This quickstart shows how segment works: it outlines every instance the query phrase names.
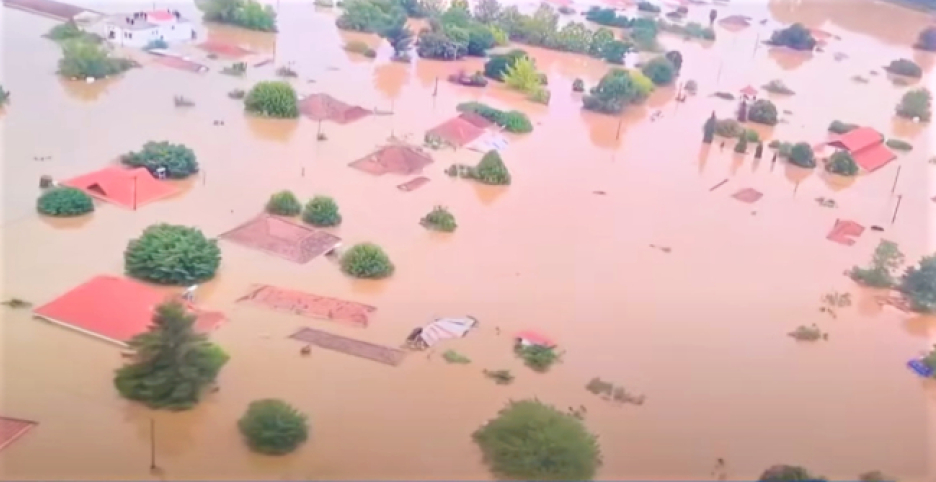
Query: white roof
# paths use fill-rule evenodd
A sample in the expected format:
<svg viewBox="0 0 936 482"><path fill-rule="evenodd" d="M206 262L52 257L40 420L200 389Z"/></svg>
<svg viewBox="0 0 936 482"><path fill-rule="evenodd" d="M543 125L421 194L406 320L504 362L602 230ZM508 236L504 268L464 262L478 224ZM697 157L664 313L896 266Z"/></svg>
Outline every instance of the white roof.
<svg viewBox="0 0 936 482"><path fill-rule="evenodd" d="M430 347L443 340L463 337L473 328L478 324L477 320L471 317L466 317L462 318L442 318L436 320L424 327L419 337Z"/></svg>

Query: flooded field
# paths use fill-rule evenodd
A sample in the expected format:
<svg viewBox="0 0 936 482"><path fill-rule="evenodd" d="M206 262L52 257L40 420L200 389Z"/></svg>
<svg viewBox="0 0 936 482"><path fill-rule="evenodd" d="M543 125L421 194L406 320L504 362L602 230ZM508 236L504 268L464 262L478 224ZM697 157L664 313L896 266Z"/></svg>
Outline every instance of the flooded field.
<svg viewBox="0 0 936 482"><path fill-rule="evenodd" d="M333 231L348 245L370 240L383 246L398 268L386 281L351 281L325 256L302 265L223 241L220 275L197 291L201 305L225 312L231 320L211 335L232 357L219 379L221 389L193 410L181 413L150 412L117 396L112 371L121 364L120 349L5 308L0 326L0 414L40 422L29 434L0 452L1 479L150 479L150 419L155 420L157 461L164 479L490 479L469 434L509 400L534 396L560 407L587 406L586 426L599 435L604 455L600 479L709 479L716 458L725 458L732 480L752 479L774 463L800 464L831 478L848 479L875 468L907 482L936 481L936 383L912 377L904 362L936 344L936 320L881 308L841 272L866 262L880 239L897 241L910 262L934 251L936 182L931 127L896 119L891 113L904 91L879 68L897 57L911 58L925 69L921 84L930 83L935 56L910 49L929 16L871 1L751 1L717 7L723 17L735 12L770 21L734 33L717 26L718 41L709 46L662 35L663 44L685 56L681 78L699 82L699 95L675 103L676 88L658 89L647 103L616 117L585 112L570 86L577 76L594 86L608 65L582 56L525 47L548 74L552 100L547 108L495 84L479 90L448 84L444 77L458 69L479 70L481 58L452 63L417 60L410 65L389 62L390 46L382 44L374 61L342 50L342 42L355 37L380 46L378 37L338 32L334 13L305 1L285 0L279 4L279 35L201 25L202 37L241 44L274 61L237 79L217 72L230 62L201 58L212 70L200 75L152 64L92 85L55 76L60 47L41 37L55 21L3 8L1 80L13 101L2 113L2 294L42 304L97 274L121 274L126 242L157 221L195 226L214 237L256 216L272 192L290 188L303 199L322 193L335 197L346 221ZM822 141L832 119L861 124L910 141L916 147L886 167L848 182L798 168L701 144L703 122L712 112L729 117L737 105L709 95L782 79L797 95L773 98L789 121L759 132L767 139ZM386 143L391 135L420 142L426 130L453 116L456 104L474 99L527 112L536 124L533 134L513 137L504 157L514 180L508 188L481 186L442 173L453 162L477 163L480 153L435 151L427 185L407 194L396 188L407 176L372 176L346 166ZM34 213L40 175L64 179L97 169L150 140L169 140L194 148L203 171L179 195L132 211L101 203L88 219L53 222ZM465 367L415 353L396 368L324 350L300 358L300 344L286 337L305 326L398 347L411 329L438 316L478 317L481 329L447 345L474 360ZM327 141L316 142L318 125L312 121L251 119L226 92L274 77L275 67L292 62L299 76L291 81L300 94L323 92L363 107L394 111L346 125L322 124ZM251 400L281 397L311 416L310 442L292 455L274 459L249 453L235 423ZM257 284L268 284L377 306L366 328L305 318L234 302ZM548 332L566 351L563 362L544 375L527 370L511 351L510 334L525 328ZM841 37L810 57L757 45L776 24L798 21ZM583 388L596 375L648 396L644 406L612 407ZM824 239L838 218L885 227L883 232L867 231L853 247ZM427 232L417 221L437 204L453 211L460 227L451 235ZM850 291L856 303L833 319L818 309L829 291ZM830 334L828 343L798 344L785 333L814 322ZM151 8L151 2L78 3L106 13ZM511 386L494 385L480 369L510 368L518 378ZM738 202L729 195L748 186L765 194L755 205ZM156 4L199 19L193 4ZM178 94L197 103L186 110L172 105ZM706 18L710 6L691 6L691 17ZM835 198L836 210L816 205L819 196ZM867 85L850 80L855 74L869 75ZM898 218L890 222L899 196L903 196Z"/></svg>

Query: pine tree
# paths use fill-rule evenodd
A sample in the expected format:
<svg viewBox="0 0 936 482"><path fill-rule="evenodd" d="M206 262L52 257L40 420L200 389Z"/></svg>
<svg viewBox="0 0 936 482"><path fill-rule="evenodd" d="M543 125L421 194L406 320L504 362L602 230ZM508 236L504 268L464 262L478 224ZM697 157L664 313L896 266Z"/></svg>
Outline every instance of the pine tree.
<svg viewBox="0 0 936 482"><path fill-rule="evenodd" d="M708 118L703 127L703 143L710 144L714 141L715 132L717 119L713 110L711 117Z"/></svg>

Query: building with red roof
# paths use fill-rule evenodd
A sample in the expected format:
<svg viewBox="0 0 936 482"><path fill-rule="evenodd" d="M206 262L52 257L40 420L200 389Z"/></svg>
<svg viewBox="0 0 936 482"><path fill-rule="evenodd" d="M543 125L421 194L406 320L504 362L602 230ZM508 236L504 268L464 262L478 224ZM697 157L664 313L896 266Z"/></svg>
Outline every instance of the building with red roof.
<svg viewBox="0 0 936 482"><path fill-rule="evenodd" d="M177 11L162 10L145 12L121 13L109 16L104 23L104 35L113 44L130 47L143 48L155 41L161 41L170 44L190 41L195 37L193 24L186 19Z"/></svg>
<svg viewBox="0 0 936 482"><path fill-rule="evenodd" d="M874 129L869 127L858 127L846 133L837 136L824 144L836 149L848 152L859 166L867 172L872 172L883 167L897 157L884 143L884 136Z"/></svg>
<svg viewBox="0 0 936 482"><path fill-rule="evenodd" d="M92 197L132 209L177 193L179 189L167 182L156 180L146 168L127 169L117 166L112 166L64 181L61 184L83 190Z"/></svg>
<svg viewBox="0 0 936 482"><path fill-rule="evenodd" d="M426 134L427 139L437 139L455 148L459 148L481 137L487 131L474 123L476 119L473 117L467 117L457 116L429 130Z"/></svg>

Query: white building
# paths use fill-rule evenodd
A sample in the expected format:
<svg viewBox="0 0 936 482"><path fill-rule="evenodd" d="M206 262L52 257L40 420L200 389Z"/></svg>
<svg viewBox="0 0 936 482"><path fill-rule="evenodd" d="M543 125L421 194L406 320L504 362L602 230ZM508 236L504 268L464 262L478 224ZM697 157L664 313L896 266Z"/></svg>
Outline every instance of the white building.
<svg viewBox="0 0 936 482"><path fill-rule="evenodd" d="M116 45L139 48L144 48L151 42L161 40L170 45L177 43L190 41L196 37L193 25L176 11L163 10L165 11L139 12L114 15L107 18L104 23L105 31L103 35L110 42Z"/></svg>

